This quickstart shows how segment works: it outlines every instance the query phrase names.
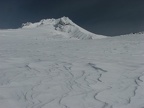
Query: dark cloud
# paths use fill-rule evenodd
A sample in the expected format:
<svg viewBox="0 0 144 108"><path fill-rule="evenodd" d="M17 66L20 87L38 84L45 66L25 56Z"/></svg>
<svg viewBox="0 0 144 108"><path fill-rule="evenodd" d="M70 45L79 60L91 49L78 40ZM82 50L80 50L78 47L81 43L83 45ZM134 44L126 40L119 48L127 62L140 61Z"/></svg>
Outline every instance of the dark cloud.
<svg viewBox="0 0 144 108"><path fill-rule="evenodd" d="M107 35L116 35L134 32L144 31L144 0L70 0L18 0L1 0L0 3L0 28L17 28L21 26L21 23L30 21L33 22L38 21L44 18L58 18L63 16L67 16L79 25L95 33Z"/></svg>

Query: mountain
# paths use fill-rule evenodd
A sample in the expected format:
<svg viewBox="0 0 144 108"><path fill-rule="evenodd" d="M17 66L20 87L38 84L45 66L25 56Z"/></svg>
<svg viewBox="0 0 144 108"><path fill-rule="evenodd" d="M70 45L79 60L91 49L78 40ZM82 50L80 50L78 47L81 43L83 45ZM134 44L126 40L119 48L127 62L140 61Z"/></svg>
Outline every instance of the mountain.
<svg viewBox="0 0 144 108"><path fill-rule="evenodd" d="M22 28L18 29L0 30L0 108L144 108L144 38L144 33L139 33L100 39L91 39L97 36L81 28L65 17L59 19L55 19L43 20L37 23L28 23L24 24ZM88 34L93 37L89 39L86 34ZM82 39L88 39L86 40L80 40Z"/></svg>
<svg viewBox="0 0 144 108"><path fill-rule="evenodd" d="M44 29L46 30L47 28L47 31L52 31L59 34L65 35L65 37L69 38L84 39L97 39L104 38L107 36L97 35L86 30L80 27L69 19L68 17L61 17L63 18L53 19L44 19L38 22L34 23L29 22L22 24L22 28L25 29L29 29L41 28L41 29L39 29L39 31L43 28Z"/></svg>

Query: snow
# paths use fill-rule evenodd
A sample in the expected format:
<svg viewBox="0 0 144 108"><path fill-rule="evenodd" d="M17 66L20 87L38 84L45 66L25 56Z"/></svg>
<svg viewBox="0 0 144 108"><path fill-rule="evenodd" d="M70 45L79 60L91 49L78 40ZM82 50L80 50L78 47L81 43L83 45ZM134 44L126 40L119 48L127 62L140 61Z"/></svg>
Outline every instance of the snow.
<svg viewBox="0 0 144 108"><path fill-rule="evenodd" d="M25 28L31 29L29 28L33 29L32 28L36 29L34 28L40 28L38 27L46 29L47 28L52 31L57 32L61 34L62 33L63 35L67 35L67 38L83 39L97 39L106 38L106 36L98 35L92 33L80 27L69 19L68 17L61 17L63 18L53 19L44 19L38 22L34 23L28 22L29 23L24 23L22 26L23 29L27 29Z"/></svg>
<svg viewBox="0 0 144 108"><path fill-rule="evenodd" d="M14 30L0 30L0 108L143 108L144 106L144 47L144 34L142 33L97 39L80 38L74 37L70 38L68 31L55 30L55 26L48 26L44 24L43 26L27 28L18 29ZM47 24L55 22L55 18L50 20L42 20L47 22ZM67 26L67 20L70 20L64 18L64 25ZM86 33L92 33L82 30L83 35Z"/></svg>

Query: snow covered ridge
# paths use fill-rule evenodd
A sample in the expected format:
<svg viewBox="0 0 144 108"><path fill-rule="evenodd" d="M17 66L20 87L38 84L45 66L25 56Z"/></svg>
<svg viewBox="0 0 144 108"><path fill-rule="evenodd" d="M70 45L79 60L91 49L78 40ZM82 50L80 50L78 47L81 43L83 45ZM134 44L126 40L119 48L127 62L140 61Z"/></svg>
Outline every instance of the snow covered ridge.
<svg viewBox="0 0 144 108"><path fill-rule="evenodd" d="M50 30L50 29L56 31L60 33L63 33L63 35L67 35L70 38L85 39L97 39L104 38L107 36L97 35L86 30L80 27L69 19L68 17L61 17L63 18L53 19L44 19L38 22L34 23L29 22L25 23L22 24L22 28L28 29L29 28L42 28L46 29L46 28Z"/></svg>
<svg viewBox="0 0 144 108"><path fill-rule="evenodd" d="M136 33L130 33L133 34L144 34L144 31Z"/></svg>
<svg viewBox="0 0 144 108"><path fill-rule="evenodd" d="M144 31L140 31L142 32L136 32L127 34L121 35L117 35L120 36L126 36L131 35L129 36L136 35L143 35L144 33Z"/></svg>

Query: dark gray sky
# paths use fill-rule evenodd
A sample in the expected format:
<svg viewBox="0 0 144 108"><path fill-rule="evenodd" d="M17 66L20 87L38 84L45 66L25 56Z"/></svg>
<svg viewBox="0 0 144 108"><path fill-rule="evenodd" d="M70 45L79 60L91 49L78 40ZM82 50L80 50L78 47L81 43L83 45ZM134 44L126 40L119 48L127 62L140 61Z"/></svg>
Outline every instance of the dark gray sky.
<svg viewBox="0 0 144 108"><path fill-rule="evenodd" d="M0 0L0 29L16 28L20 27L22 23L27 22L34 22L38 21L42 19L51 18L58 18L63 16L67 16L77 24L86 29L90 31L98 34L111 35L127 34L128 33L135 32L144 31L144 0L70 0L19 0Z"/></svg>

